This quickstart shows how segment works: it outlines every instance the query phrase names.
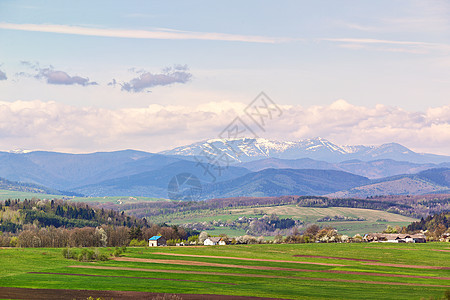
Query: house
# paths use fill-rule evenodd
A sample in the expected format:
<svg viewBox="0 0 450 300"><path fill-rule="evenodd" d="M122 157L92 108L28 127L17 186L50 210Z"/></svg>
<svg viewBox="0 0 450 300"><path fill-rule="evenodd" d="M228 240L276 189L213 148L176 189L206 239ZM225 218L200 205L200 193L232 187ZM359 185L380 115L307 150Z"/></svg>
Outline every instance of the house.
<svg viewBox="0 0 450 300"><path fill-rule="evenodd" d="M166 246L166 239L164 237L160 236L154 236L150 238L149 239L149 247L164 246Z"/></svg>
<svg viewBox="0 0 450 300"><path fill-rule="evenodd" d="M221 237L209 237L204 241L204 245L226 245L226 241Z"/></svg>
<svg viewBox="0 0 450 300"><path fill-rule="evenodd" d="M378 233L375 233L371 234L366 234L363 239L368 242L377 242L398 243L424 243L426 242L426 238L424 234L396 234Z"/></svg>
<svg viewBox="0 0 450 300"><path fill-rule="evenodd" d="M440 238L439 241L444 242L450 242L450 233L443 233Z"/></svg>

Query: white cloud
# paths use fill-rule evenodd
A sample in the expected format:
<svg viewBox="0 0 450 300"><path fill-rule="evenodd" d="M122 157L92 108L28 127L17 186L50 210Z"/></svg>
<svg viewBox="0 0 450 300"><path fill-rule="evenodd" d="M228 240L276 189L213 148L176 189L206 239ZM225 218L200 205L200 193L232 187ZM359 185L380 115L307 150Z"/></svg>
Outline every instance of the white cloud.
<svg viewBox="0 0 450 300"><path fill-rule="evenodd" d="M86 27L62 25L36 24L26 24L0 23L0 28L3 29L27 31L66 34L105 37L123 38L144 39L182 40L200 40L223 41L239 42L262 43L277 43L293 41L293 39L280 37L273 37L246 35L231 34L210 32L198 32L184 31L162 28L154 30L136 30L114 29L109 29Z"/></svg>
<svg viewBox="0 0 450 300"><path fill-rule="evenodd" d="M189 71L187 65L175 65L175 66L166 68L160 73L155 74L141 70L143 71L138 71L139 77L134 78L128 82L121 84L122 90L130 92L140 92L144 91L148 88L158 86L162 86L171 85L175 83L187 83L191 79L192 75ZM115 85L116 83L115 79L108 85Z"/></svg>
<svg viewBox="0 0 450 300"><path fill-rule="evenodd" d="M338 43L340 47L347 48L355 50L365 49L369 49L378 51L399 52L403 52L421 54L433 51L450 52L450 46L449 44L412 41L388 40L381 39L363 38L322 38L319 40L324 41Z"/></svg>
<svg viewBox="0 0 450 300"><path fill-rule="evenodd" d="M339 100L329 105L304 107L282 105L283 113L281 117L268 120L264 132L242 115L246 103L228 102L216 102L206 103L196 106L167 106L155 104L142 108L107 109L91 107L77 107L54 102L30 101L0 102L0 149L7 150L15 148L76 152L106 151L130 148L156 152L205 139L214 138L237 116L241 116L259 136L272 139L291 140L320 136L341 144L362 144L373 145L391 142L398 142L416 151L449 154L450 144L450 106L431 108L424 112L409 112L397 107L382 105L371 107L353 105L343 100Z"/></svg>

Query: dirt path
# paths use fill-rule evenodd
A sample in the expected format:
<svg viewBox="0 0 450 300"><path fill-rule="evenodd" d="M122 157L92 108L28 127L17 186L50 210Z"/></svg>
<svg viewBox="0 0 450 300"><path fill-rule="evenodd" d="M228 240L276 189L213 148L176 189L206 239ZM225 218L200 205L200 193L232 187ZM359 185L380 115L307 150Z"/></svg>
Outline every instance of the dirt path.
<svg viewBox="0 0 450 300"><path fill-rule="evenodd" d="M156 253L151 253L154 254L172 256L190 257L209 258L230 259L239 260L250 261L271 262L289 263L306 264L320 265L327 266L346 266L348 265L336 264L329 263L307 262L302 261L280 260L261 259L249 258L240 258L236 257L218 256L196 255L186 254L164 253L154 252Z"/></svg>
<svg viewBox="0 0 450 300"><path fill-rule="evenodd" d="M365 262L378 262L379 260L364 259L350 258L337 257L325 256L307 255L293 255L293 257L298 257L315 258L333 259L340 260L358 261Z"/></svg>
<svg viewBox="0 0 450 300"><path fill-rule="evenodd" d="M109 291L87 290L52 289L36 289L26 288L4 287L0 287L0 297L6 299L42 300L54 299L85 300L89 297L119 300L143 299L150 300L158 295L163 296L164 294L146 292L124 291ZM281 300L277 298L265 298L242 296L216 295L198 294L200 295L192 294L176 294L184 300L223 300Z"/></svg>
<svg viewBox="0 0 450 300"><path fill-rule="evenodd" d="M398 264L382 263L366 263L363 265L367 265L386 266L391 267L410 268L427 269L436 270L450 270L450 267L431 266L415 265Z"/></svg>
<svg viewBox="0 0 450 300"><path fill-rule="evenodd" d="M77 276L98 277L102 277L123 278L140 279L161 280L173 281L194 282L207 283L214 284L235 285L237 285L235 283L213 282L208 281L190 280L178 279L162 278L140 277L121 276L115 275L107 275L85 274L63 273L41 272L28 272L28 274L41 274L56 275Z"/></svg>
<svg viewBox="0 0 450 300"><path fill-rule="evenodd" d="M278 278L295 279L300 277L294 276L278 276L274 275L254 274L225 273L219 272L186 271L178 270L143 269L139 268L119 267L95 266L89 266L76 265L72 266L67 267L76 268L98 269L109 270L115 270L138 271L148 272L165 273L185 274L208 275L216 275L227 276L246 277L273 278ZM345 274L350 275L364 275L375 276L388 277L411 278L429 279L446 280L450 280L450 277L423 276L417 275L407 275L401 274L381 273L363 272L351 271L327 270L318 270L298 269L294 270L300 272L323 273Z"/></svg>

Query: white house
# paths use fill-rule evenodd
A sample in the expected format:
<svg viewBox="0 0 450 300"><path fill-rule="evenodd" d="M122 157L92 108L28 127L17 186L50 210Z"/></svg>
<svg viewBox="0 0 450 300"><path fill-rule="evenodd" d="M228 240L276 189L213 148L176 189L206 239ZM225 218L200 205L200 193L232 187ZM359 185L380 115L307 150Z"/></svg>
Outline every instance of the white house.
<svg viewBox="0 0 450 300"><path fill-rule="evenodd" d="M210 246L219 244L220 245L226 245L225 241L220 237L209 237L205 240L204 241L204 245L208 245Z"/></svg>

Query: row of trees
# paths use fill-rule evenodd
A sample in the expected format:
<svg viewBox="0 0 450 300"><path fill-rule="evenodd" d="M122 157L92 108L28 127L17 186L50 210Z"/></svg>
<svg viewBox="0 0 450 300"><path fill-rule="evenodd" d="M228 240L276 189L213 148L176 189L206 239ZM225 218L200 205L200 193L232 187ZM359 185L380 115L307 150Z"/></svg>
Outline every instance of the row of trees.
<svg viewBox="0 0 450 300"><path fill-rule="evenodd" d="M39 228L33 225L27 225L19 234L15 235L11 233L0 233L0 246L5 247L115 247L128 246L131 240L141 240L148 241L149 238L155 235L160 235L169 240L183 240L188 238L190 233L178 226L164 226L154 225L146 228L134 227L130 228L123 226L104 225L97 227L93 227L73 228L69 229L64 227L56 228L53 226Z"/></svg>
<svg viewBox="0 0 450 300"><path fill-rule="evenodd" d="M169 240L186 239L191 235L199 234L198 232L176 226L150 224L144 219L139 219L127 215L123 212L118 212L113 210L95 208L83 203L76 203L60 200L7 200L0 203L0 246L25 247L112 247L128 245L131 240L142 240L147 241L151 236L160 235Z"/></svg>
<svg viewBox="0 0 450 300"><path fill-rule="evenodd" d="M443 240L443 235L450 236L450 212L448 211L442 213L426 217L421 219L420 221L414 222L407 226L406 229L409 232L413 233L419 231L423 231L427 237L428 240L433 241Z"/></svg>

